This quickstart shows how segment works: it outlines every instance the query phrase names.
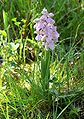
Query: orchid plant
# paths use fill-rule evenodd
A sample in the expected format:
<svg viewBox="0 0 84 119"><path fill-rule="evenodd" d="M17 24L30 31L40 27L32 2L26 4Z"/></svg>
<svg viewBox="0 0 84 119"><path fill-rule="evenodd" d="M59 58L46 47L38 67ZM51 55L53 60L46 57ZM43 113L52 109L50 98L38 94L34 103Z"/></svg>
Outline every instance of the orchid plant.
<svg viewBox="0 0 84 119"><path fill-rule="evenodd" d="M41 61L41 83L42 89L44 93L45 97L49 97L48 99L50 99L49 93L49 86L50 76L51 78L50 73L50 66L52 62L50 52L52 52L53 53L56 41L57 42L58 42L59 34L57 31L57 27L53 24L55 24L55 21L51 18L55 15L52 13L48 13L47 9L44 8L41 13L42 13L42 16L40 18L36 18L34 21L35 25L34 26L36 35L37 34L35 38L38 42L41 42L43 47L45 47L45 49L43 49L44 53L42 56Z"/></svg>

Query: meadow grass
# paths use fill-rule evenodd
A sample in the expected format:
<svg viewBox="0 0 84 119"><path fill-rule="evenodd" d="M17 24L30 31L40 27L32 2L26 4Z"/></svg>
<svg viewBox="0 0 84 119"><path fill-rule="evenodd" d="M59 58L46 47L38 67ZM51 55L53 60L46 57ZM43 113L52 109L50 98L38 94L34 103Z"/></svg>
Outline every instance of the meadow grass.
<svg viewBox="0 0 84 119"><path fill-rule="evenodd" d="M84 101L83 97L84 93L84 53L84 4L83 0L79 1L75 0L46 0L24 0L26 1L20 0L16 1L14 0L1 0L0 3L0 43L0 55L3 59L3 63L0 63L0 119L83 119L81 112L82 112L82 104ZM35 37L33 25L34 25L33 20L41 15L41 12L44 7L50 12L54 13L55 24L59 33L60 33L59 42L55 44L55 48L52 52L51 50L47 51L35 40Z"/></svg>

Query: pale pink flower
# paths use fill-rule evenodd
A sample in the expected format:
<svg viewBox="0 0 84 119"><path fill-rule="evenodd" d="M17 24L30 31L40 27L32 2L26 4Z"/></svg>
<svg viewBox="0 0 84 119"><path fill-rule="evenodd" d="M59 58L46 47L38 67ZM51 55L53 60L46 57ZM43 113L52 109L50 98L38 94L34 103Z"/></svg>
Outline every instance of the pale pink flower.
<svg viewBox="0 0 84 119"><path fill-rule="evenodd" d="M36 30L35 32L37 35L35 39L38 41L42 41L43 47L44 45L46 49L50 49L53 50L54 48L55 41L56 42L58 42L59 33L57 32L57 28L58 27L54 26L55 21L51 18L55 15L52 13L48 13L47 9L44 8L42 12L42 16L40 18L36 18L34 21L35 24L34 27Z"/></svg>

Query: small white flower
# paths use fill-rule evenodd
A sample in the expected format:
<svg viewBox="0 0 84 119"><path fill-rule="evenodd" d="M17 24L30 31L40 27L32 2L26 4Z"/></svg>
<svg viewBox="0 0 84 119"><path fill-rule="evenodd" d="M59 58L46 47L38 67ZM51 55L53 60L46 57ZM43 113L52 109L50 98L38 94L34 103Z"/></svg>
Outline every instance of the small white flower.
<svg viewBox="0 0 84 119"><path fill-rule="evenodd" d="M41 13L44 14L48 14L47 8L46 10L45 7Z"/></svg>

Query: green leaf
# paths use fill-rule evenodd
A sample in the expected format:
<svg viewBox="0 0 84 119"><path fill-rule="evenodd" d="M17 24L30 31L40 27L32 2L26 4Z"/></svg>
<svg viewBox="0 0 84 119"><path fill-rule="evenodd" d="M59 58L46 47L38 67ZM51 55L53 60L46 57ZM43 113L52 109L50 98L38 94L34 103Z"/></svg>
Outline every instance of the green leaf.
<svg viewBox="0 0 84 119"><path fill-rule="evenodd" d="M8 13L3 10L3 17L4 25L4 29L7 30L8 26Z"/></svg>
<svg viewBox="0 0 84 119"><path fill-rule="evenodd" d="M0 30L0 34L4 36L5 37L7 37L7 33L3 30Z"/></svg>

